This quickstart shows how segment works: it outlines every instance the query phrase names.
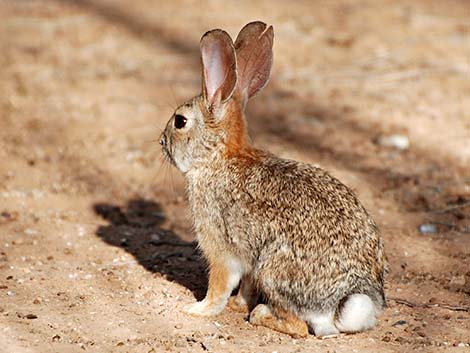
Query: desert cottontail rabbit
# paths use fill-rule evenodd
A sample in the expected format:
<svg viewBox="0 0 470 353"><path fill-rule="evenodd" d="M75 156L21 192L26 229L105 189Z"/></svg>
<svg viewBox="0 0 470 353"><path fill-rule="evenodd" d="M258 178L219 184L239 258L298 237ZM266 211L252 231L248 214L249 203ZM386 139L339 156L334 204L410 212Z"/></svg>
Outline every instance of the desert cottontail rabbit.
<svg viewBox="0 0 470 353"><path fill-rule="evenodd" d="M376 325L376 316L385 305L383 286L385 262L382 242L375 223L350 189L320 168L290 160L285 160L253 147L248 136L244 111L247 101L264 87L269 79L272 61L273 28L261 22L251 22L242 29L234 43L226 31L215 29L203 35L200 45L202 68L202 93L176 109L160 138L164 154L185 176L198 242L209 265L209 285L205 299L186 308L187 312L198 315L216 315L224 309L233 290L240 284L239 294L230 300L233 307L251 308L250 322L284 332L296 337L307 335L309 327L318 336L333 335L343 332L363 331ZM260 293L265 304L257 304Z"/></svg>

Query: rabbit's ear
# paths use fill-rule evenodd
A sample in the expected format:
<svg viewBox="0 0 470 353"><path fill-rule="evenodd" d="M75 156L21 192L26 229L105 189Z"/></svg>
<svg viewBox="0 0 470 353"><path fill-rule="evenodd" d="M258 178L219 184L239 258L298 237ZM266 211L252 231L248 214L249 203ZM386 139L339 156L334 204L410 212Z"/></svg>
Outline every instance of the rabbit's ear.
<svg viewBox="0 0 470 353"><path fill-rule="evenodd" d="M203 94L208 107L211 111L215 107L227 101L232 95L235 89L237 80L237 69L235 51L231 37L224 31L219 29L215 29L204 34L201 39L200 46L202 68Z"/></svg>
<svg viewBox="0 0 470 353"><path fill-rule="evenodd" d="M264 87L269 80L273 57L272 47L274 34L272 25L268 27L264 22L256 21L248 24L242 28L235 42L235 48L237 57L238 77L238 83L237 88L241 93L245 100L252 97Z"/></svg>

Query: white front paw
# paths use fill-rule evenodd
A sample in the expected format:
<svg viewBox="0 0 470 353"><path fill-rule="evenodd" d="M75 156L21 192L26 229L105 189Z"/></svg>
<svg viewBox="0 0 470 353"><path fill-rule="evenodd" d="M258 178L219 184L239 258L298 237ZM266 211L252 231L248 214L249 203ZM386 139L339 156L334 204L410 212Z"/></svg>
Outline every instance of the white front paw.
<svg viewBox="0 0 470 353"><path fill-rule="evenodd" d="M224 308L224 305L209 303L204 300L185 306L183 309L184 312L191 315L202 316L211 316L216 315L221 312Z"/></svg>

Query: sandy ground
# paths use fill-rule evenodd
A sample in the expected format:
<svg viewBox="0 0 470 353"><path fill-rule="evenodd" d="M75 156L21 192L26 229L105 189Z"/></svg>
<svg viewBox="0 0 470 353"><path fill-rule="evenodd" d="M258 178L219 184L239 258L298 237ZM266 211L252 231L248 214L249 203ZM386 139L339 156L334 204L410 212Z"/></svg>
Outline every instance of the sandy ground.
<svg viewBox="0 0 470 353"><path fill-rule="evenodd" d="M0 0L0 352L8 352L355 352L470 352L470 22L470 4L466 1L228 1L222 6L218 1L10 1ZM355 189L381 227L391 268L386 283L389 305L375 330L322 341L312 336L302 341L247 323L246 316L226 310L215 318L193 318L181 313L182 306L202 297L206 287L205 267L195 248L182 177L172 168L162 164L156 138L177 104L197 93L200 87L198 45L202 32L220 26L235 36L244 23L259 18L275 26L275 68L269 87L249 105L249 122L255 143L282 156L319 164ZM411 145L403 150L382 145L383 138L395 133L407 137ZM417 230L422 223L437 227L437 232L424 234Z"/></svg>

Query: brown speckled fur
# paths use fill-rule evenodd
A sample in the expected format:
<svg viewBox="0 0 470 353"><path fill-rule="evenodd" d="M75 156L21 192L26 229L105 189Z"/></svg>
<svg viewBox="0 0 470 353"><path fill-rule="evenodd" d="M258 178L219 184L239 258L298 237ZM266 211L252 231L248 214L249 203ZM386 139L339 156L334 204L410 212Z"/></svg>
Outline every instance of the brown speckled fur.
<svg viewBox="0 0 470 353"><path fill-rule="evenodd" d="M209 110L204 95L198 96L176 110L175 114L181 114L188 118L191 126L177 131L171 118L162 136L163 150L168 159L185 173L187 189L199 245L208 261L211 273L218 273L210 280L207 300L222 291L228 280L224 275L229 269L224 267L225 259L237 259L242 265L244 273L251 274L258 290L276 311L300 316L305 312L336 310L347 296L354 293L367 294L379 309L385 305L383 288L385 260L382 242L375 223L350 189L322 169L307 164L280 158L252 147L246 131L244 109L247 98L238 86L232 98ZM217 293L217 287L223 288Z"/></svg>
<svg viewBox="0 0 470 353"><path fill-rule="evenodd" d="M253 271L257 283L268 300L282 303L282 307L298 312L304 309L321 309L337 306L340 300L349 294L360 293L368 294L382 306L383 300L383 278L384 264L383 247L375 224L354 195L346 186L319 168L289 160L284 160L265 152L257 151L257 160L249 157L222 159L207 166L188 173L188 193L200 245L204 252L231 253L244 260Z"/></svg>

